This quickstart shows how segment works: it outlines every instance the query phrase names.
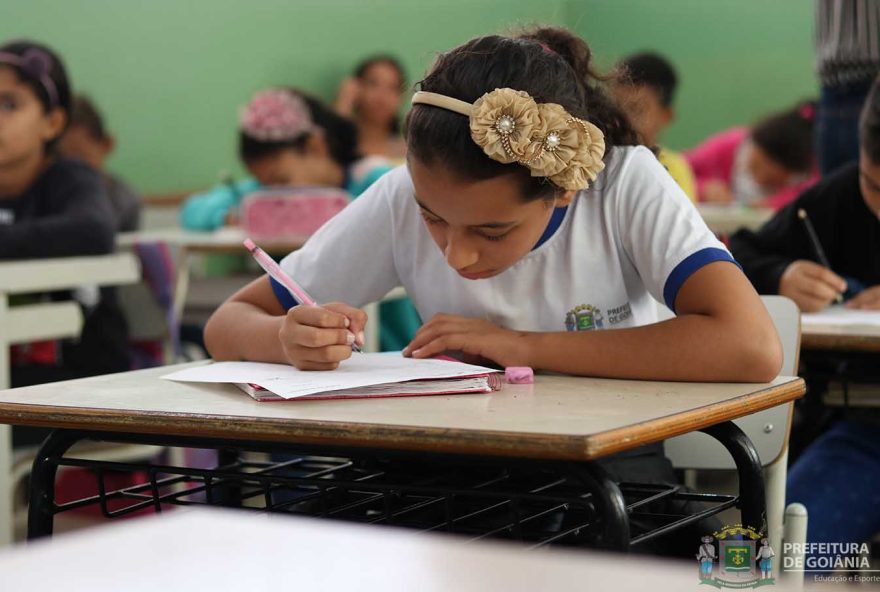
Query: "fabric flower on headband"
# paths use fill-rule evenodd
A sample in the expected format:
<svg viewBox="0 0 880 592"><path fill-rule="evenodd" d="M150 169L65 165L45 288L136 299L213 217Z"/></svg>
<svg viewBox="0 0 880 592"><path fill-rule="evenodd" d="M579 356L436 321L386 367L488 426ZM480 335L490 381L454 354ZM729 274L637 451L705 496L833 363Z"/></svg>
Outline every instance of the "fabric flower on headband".
<svg viewBox="0 0 880 592"><path fill-rule="evenodd" d="M536 132L540 123L537 105L526 92L505 88L484 95L474 103L470 118L471 135L475 142L482 147L487 155L494 160L507 164L523 160L531 143L532 134Z"/></svg>
<svg viewBox="0 0 880 592"><path fill-rule="evenodd" d="M285 89L269 89L257 93L241 111L239 121L240 129L248 136L260 141L281 142L294 140L309 132L313 131L314 127L309 111L304 101L300 97Z"/></svg>
<svg viewBox="0 0 880 592"><path fill-rule="evenodd" d="M560 105L549 103L537 105L541 121L541 133L530 146L528 163L532 176L546 176L555 184L566 189L576 189L588 187L604 167L603 157L605 149L604 134L593 124L571 116Z"/></svg>
<svg viewBox="0 0 880 592"><path fill-rule="evenodd" d="M533 177L546 177L555 185L566 190L586 189L604 167L605 140L603 132L592 123L572 116L562 106L552 103L537 103L525 92L507 88L501 88L485 94L472 104L443 95L423 91L415 93L412 103L433 105L469 116L471 137L491 159L507 164L515 162L527 167Z"/></svg>
<svg viewBox="0 0 880 592"><path fill-rule="evenodd" d="M579 190L588 187L604 167L603 157L605 148L604 135L595 125L572 116L560 105L553 103L536 103L526 92L505 88L486 93L475 102L470 117L471 136L490 158L505 163L518 162L528 168L533 177L546 177L557 186L567 190Z"/></svg>

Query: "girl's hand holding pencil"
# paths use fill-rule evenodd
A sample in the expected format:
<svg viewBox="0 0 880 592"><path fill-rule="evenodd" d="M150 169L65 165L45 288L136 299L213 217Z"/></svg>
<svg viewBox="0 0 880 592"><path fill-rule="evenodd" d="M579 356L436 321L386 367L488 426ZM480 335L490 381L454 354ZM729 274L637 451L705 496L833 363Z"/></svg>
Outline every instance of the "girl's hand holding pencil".
<svg viewBox="0 0 880 592"><path fill-rule="evenodd" d="M359 309L340 303L331 303L320 306L316 305L298 305L289 310L279 332L279 337L286 357L291 364L301 370L335 370L341 361L352 357L353 345L363 345L364 337L363 331L367 321L367 314Z"/></svg>
<svg viewBox="0 0 880 592"><path fill-rule="evenodd" d="M364 330L368 317L362 310L340 303L332 303L321 306L274 261L250 239L245 239L244 245L268 275L287 289L298 304L289 310L279 332L279 336L285 356L292 365L301 370L332 370L338 367L340 361L351 357L352 352L360 353L364 340Z"/></svg>

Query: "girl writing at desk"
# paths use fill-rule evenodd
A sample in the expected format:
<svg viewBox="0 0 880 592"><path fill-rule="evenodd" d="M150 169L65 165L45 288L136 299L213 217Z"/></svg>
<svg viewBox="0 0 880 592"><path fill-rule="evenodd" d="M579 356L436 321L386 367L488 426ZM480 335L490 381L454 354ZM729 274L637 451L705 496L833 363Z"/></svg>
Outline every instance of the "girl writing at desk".
<svg viewBox="0 0 880 592"><path fill-rule="evenodd" d="M604 91L590 65L587 44L561 30L543 29L517 37L483 36L441 55L421 85L408 118L408 164L386 175L311 238L306 247L288 256L281 266L319 301L346 300L321 307L299 307L265 276L239 291L215 313L207 329L208 345L216 358L284 362L308 369L332 369L350 355L349 332L358 338L367 320L357 307L381 297L396 285L403 285L427 322L404 353L422 358L447 350L461 350L501 363L580 375L679 380L770 380L780 368L781 351L771 320L748 281L650 151L637 144L636 134ZM564 331L567 312L577 309L628 309L603 331ZM657 325L653 297L666 302L679 316Z"/></svg>
<svg viewBox="0 0 880 592"><path fill-rule="evenodd" d="M304 248L283 259L282 267L323 306L298 306L283 288L264 277L243 288L216 311L206 327L206 343L215 359L242 359L289 363L303 369L332 370L352 354L351 342L361 343L367 318L358 308L402 284L426 322L403 354L419 358L457 350L507 366L521 366L576 375L667 380L768 381L778 374L782 358L780 343L765 307L726 249L706 227L684 193L637 136L590 66L591 53L584 41L561 29L543 28L514 37L481 36L441 55L420 85L406 120L408 163L386 175L311 238ZM675 480L658 444L614 463L610 470L619 478ZM655 298L666 302L679 316L657 325ZM577 319L572 331L565 328L569 317Z"/></svg>

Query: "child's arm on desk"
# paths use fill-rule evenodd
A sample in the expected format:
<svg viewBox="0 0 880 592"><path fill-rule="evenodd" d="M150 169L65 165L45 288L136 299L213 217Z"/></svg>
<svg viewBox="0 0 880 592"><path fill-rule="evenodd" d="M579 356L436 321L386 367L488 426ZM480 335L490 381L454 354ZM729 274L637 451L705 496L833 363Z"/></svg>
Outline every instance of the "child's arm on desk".
<svg viewBox="0 0 880 592"><path fill-rule="evenodd" d="M266 275L241 289L217 309L205 326L205 341L209 352L215 360L241 360L288 363L304 370L334 370L341 361L351 356L353 337L363 331L367 318L363 311L338 302L319 306L296 306L285 312L274 293Z"/></svg>
<svg viewBox="0 0 880 592"><path fill-rule="evenodd" d="M782 348L771 319L756 293L739 270L731 263L718 262L707 265L693 274L681 287L675 304L679 317L657 324L627 329L580 332L531 333L506 330L482 320L447 317L432 320L423 326L405 352L416 357L430 357L443 351L456 350L485 357L505 366L530 366L536 369L578 375L638 379L704 381L766 382L777 376L782 363Z"/></svg>

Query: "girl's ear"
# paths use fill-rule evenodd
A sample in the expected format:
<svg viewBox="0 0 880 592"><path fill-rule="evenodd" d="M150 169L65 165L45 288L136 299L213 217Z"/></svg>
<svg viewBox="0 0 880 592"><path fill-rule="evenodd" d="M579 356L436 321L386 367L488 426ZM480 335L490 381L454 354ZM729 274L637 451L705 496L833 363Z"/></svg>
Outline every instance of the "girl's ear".
<svg viewBox="0 0 880 592"><path fill-rule="evenodd" d="M566 206L570 205L578 191L568 190L570 191L566 191L558 192L555 197L555 207L559 207Z"/></svg>
<svg viewBox="0 0 880 592"><path fill-rule="evenodd" d="M43 125L41 131L41 138L44 142L48 142L57 138L63 133L67 122L67 113L62 109L57 107L44 116L43 121Z"/></svg>

